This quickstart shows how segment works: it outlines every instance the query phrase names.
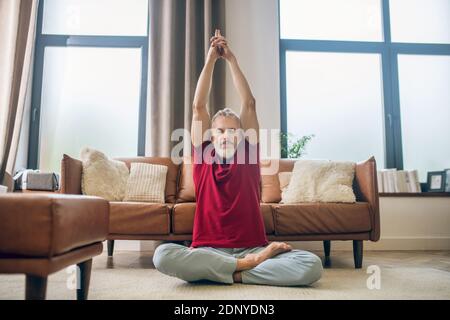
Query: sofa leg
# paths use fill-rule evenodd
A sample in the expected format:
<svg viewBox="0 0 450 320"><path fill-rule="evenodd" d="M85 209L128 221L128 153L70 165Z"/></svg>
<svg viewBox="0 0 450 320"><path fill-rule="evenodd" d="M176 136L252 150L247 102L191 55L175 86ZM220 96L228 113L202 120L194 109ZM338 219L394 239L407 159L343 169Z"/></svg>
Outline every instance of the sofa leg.
<svg viewBox="0 0 450 320"><path fill-rule="evenodd" d="M77 264L77 279L80 286L77 290L77 300L87 300L89 288L90 280L92 265L92 259L87 260L81 263Z"/></svg>
<svg viewBox="0 0 450 320"><path fill-rule="evenodd" d="M107 246L108 256L111 257L113 256L114 246L114 240L107 240Z"/></svg>
<svg viewBox="0 0 450 320"><path fill-rule="evenodd" d="M46 296L47 281L47 277L42 277L31 275L26 275L26 290L25 299L28 300L45 300Z"/></svg>
<svg viewBox="0 0 450 320"><path fill-rule="evenodd" d="M363 253L363 241L361 240L353 240L353 248L354 262L355 268L359 268L358 269L362 267Z"/></svg>
<svg viewBox="0 0 450 320"><path fill-rule="evenodd" d="M331 265L330 253L331 245L331 241L329 240L324 240L323 242L324 252L325 254L324 267L330 267Z"/></svg>

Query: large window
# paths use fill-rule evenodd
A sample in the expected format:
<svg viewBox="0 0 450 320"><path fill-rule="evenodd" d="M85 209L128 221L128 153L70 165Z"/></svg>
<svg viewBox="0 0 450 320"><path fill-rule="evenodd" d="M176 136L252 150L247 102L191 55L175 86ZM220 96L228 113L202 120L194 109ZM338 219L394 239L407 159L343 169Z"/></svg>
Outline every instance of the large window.
<svg viewBox="0 0 450 320"><path fill-rule="evenodd" d="M382 41L383 37L382 32L382 23L380 5L380 0L281 0L280 5L280 31L282 39L341 40L368 41Z"/></svg>
<svg viewBox="0 0 450 320"><path fill-rule="evenodd" d="M287 109L288 118L287 123L290 132L299 137L313 133L315 136L308 146L308 155L312 155L316 158L327 158L331 156L336 160L363 159L369 154L373 153L378 160L384 157L383 144L382 96L381 61L379 54L335 53L327 52L303 52L289 51L286 55L286 71L288 104ZM354 132L359 132L356 140ZM350 142L351 148L345 146Z"/></svg>
<svg viewBox="0 0 450 320"><path fill-rule="evenodd" d="M400 92L400 108L402 131L404 165L408 168L422 168L431 171L450 167L450 56L420 55L406 55L402 54L398 56ZM426 179L424 169L422 177Z"/></svg>
<svg viewBox="0 0 450 320"><path fill-rule="evenodd" d="M40 2L37 34L33 96L28 167L58 172L63 152L77 158L82 147L87 146L99 149L112 157L144 155L148 48L148 0L127 1L123 0L44 0Z"/></svg>
<svg viewBox="0 0 450 320"><path fill-rule="evenodd" d="M448 124L450 113L450 2L446 0L280 0L281 120L282 131L292 133L299 137L314 134L308 145L306 158L323 158L341 160L361 161L374 154L379 168L418 169L421 182L426 180L426 172L450 167L450 130Z"/></svg>

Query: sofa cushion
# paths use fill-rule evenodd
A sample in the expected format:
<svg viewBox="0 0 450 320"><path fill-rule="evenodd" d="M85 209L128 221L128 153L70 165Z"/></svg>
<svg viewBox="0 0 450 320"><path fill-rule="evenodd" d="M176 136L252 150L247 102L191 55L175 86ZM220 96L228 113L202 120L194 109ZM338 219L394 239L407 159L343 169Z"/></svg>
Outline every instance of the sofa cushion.
<svg viewBox="0 0 450 320"><path fill-rule="evenodd" d="M275 230L274 229L274 221L273 216L272 207L270 204L260 203L261 213L262 213L265 226L266 234L273 234Z"/></svg>
<svg viewBox="0 0 450 320"><path fill-rule="evenodd" d="M195 213L196 203L194 202L188 202L184 203L179 203L175 205L172 211L171 221L172 225L172 233L177 234L192 234L193 230L193 225Z"/></svg>
<svg viewBox="0 0 450 320"><path fill-rule="evenodd" d="M292 177L292 172L280 172L278 175L279 179L280 189L282 193L286 190L289 184Z"/></svg>
<svg viewBox="0 0 450 320"><path fill-rule="evenodd" d="M283 172L292 172L295 163L295 159L265 159L261 161L261 201L265 203L277 203L281 201L281 196L280 183L278 173Z"/></svg>
<svg viewBox="0 0 450 320"><path fill-rule="evenodd" d="M354 178L355 166L355 162L344 161L318 160L314 159L299 159L295 163L291 179L286 189L282 193L282 203L319 202L334 202L355 203L355 195L352 188L352 183Z"/></svg>
<svg viewBox="0 0 450 320"><path fill-rule="evenodd" d="M175 205L172 211L172 232L175 234L192 234L193 230L193 226L194 220L196 203L190 202L188 203L179 203ZM274 234L274 225L272 212L272 208L270 204L261 204L261 213L262 213L265 226L266 234Z"/></svg>
<svg viewBox="0 0 450 320"><path fill-rule="evenodd" d="M177 202L194 202L196 201L194 184L193 180L192 163L192 159L184 159L183 163L181 166L179 184L177 199Z"/></svg>
<svg viewBox="0 0 450 320"><path fill-rule="evenodd" d="M122 201L125 195L125 192L129 175L129 170L123 162L110 159L102 152L85 146L81 151L82 168L81 185L82 193L86 195L98 196L111 201Z"/></svg>
<svg viewBox="0 0 450 320"><path fill-rule="evenodd" d="M288 204L272 204L274 217L275 229L275 234L280 235L309 234L326 234L347 233L366 232L371 230L370 209L368 202L357 202L352 204L344 203L310 203Z"/></svg>
<svg viewBox="0 0 450 320"><path fill-rule="evenodd" d="M109 232L110 234L151 235L169 234L170 226L170 204L166 204L142 202L110 202L110 217Z"/></svg>
<svg viewBox="0 0 450 320"><path fill-rule="evenodd" d="M140 157L120 158L113 158L116 160L122 161L126 164L129 169L131 168L131 163L136 162L164 165L168 167L166 178L165 191L165 203L174 203L176 195L177 189L177 180L179 168L179 164L173 162L170 157Z"/></svg>
<svg viewBox="0 0 450 320"><path fill-rule="evenodd" d="M144 163L131 163L130 175L127 184L124 201L150 202L157 203L165 203L165 194L164 194L167 171L167 166Z"/></svg>

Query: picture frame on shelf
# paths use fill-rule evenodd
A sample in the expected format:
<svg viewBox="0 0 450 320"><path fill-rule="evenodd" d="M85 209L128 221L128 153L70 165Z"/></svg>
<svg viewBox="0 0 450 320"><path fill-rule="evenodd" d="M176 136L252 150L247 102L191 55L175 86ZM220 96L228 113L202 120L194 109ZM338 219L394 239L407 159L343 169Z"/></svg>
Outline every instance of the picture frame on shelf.
<svg viewBox="0 0 450 320"><path fill-rule="evenodd" d="M427 175L427 191L430 192L445 192L446 182L446 172L445 170L443 171L436 171L428 172Z"/></svg>
<svg viewBox="0 0 450 320"><path fill-rule="evenodd" d="M448 192L450 192L450 168L446 168L448 169L444 169L445 173L446 173L445 176L445 190L443 191Z"/></svg>

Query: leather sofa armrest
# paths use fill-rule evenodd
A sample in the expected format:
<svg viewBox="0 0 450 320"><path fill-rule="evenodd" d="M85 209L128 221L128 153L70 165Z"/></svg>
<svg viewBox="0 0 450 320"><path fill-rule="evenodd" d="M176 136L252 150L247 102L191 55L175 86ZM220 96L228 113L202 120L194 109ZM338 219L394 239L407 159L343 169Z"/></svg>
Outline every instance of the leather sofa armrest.
<svg viewBox="0 0 450 320"><path fill-rule="evenodd" d="M373 156L366 160L356 164L354 184L353 186L357 201L358 200L368 202L371 210L371 219L372 229L370 235L370 240L374 241L378 241L380 237L380 222L379 203L379 199L377 177L377 171L375 158Z"/></svg>
<svg viewBox="0 0 450 320"><path fill-rule="evenodd" d="M81 185L82 166L82 162L67 155L68 154L63 154L63 158L61 162L61 184L60 193L65 194L82 194Z"/></svg>

